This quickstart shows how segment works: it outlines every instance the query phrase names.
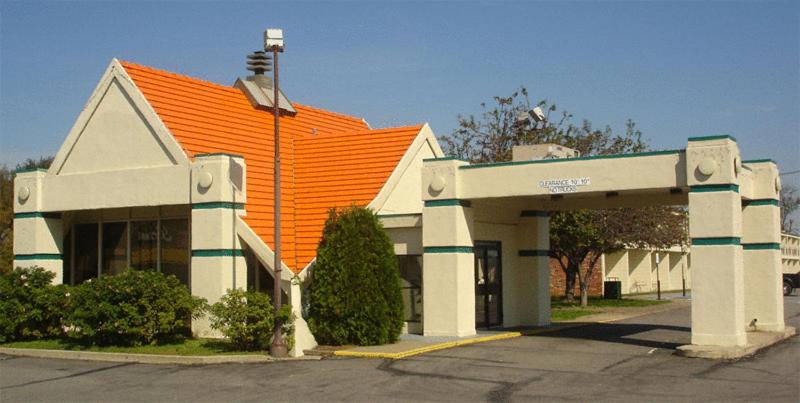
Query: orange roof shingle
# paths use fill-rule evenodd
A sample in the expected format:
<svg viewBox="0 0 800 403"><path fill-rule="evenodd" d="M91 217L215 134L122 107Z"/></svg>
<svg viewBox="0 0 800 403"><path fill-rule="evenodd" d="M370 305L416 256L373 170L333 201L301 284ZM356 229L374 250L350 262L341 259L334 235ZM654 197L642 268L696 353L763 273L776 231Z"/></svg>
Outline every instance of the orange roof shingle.
<svg viewBox="0 0 800 403"><path fill-rule="evenodd" d="M362 119L294 103L297 115L281 117L281 206L282 256L285 264L297 273L314 258L328 209L353 205L366 205L375 198L420 130L421 126L371 130ZM274 210L273 186L273 118L271 112L255 109L239 89L209 82L128 62L120 63L189 157L204 153L222 152L242 155L247 165L247 197L245 222L273 249Z"/></svg>

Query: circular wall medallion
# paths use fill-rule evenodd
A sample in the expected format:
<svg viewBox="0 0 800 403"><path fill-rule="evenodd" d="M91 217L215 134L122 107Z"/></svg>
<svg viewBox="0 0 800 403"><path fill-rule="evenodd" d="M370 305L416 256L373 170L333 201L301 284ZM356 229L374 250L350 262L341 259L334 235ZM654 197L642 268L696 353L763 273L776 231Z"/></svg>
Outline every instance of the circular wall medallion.
<svg viewBox="0 0 800 403"><path fill-rule="evenodd" d="M446 186L446 182L445 178L438 174L435 174L431 182L430 186L433 191L438 192L442 191L445 187Z"/></svg>
<svg viewBox="0 0 800 403"><path fill-rule="evenodd" d="M26 186L24 186L19 189L18 194L18 199L20 203L24 203L25 202L29 199L30 195L30 189Z"/></svg>
<svg viewBox="0 0 800 403"><path fill-rule="evenodd" d="M737 175L741 172L742 166L742 164L739 156L736 156L734 159L734 168L735 172Z"/></svg>
<svg viewBox="0 0 800 403"><path fill-rule="evenodd" d="M776 175L774 184L775 190L778 194L781 191L782 187L781 181L779 177L777 177Z"/></svg>
<svg viewBox="0 0 800 403"><path fill-rule="evenodd" d="M718 165L714 159L710 158L705 158L699 163L698 168L703 175L710 176L716 172Z"/></svg>
<svg viewBox="0 0 800 403"><path fill-rule="evenodd" d="M206 171L200 173L198 180L198 184L203 188L208 188L212 185L213 181L213 177L211 173Z"/></svg>

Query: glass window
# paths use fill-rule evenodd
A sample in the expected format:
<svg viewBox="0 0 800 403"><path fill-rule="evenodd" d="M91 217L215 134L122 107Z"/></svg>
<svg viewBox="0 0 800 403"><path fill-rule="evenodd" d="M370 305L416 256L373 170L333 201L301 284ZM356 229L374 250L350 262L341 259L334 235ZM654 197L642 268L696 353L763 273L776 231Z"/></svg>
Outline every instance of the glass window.
<svg viewBox="0 0 800 403"><path fill-rule="evenodd" d="M74 227L75 235L75 255L73 256L74 264L74 271L72 280L72 284L80 284L91 278L96 278L98 273L98 224L79 224Z"/></svg>
<svg viewBox="0 0 800 403"><path fill-rule="evenodd" d="M400 255L398 257L404 308L405 321L412 322L418 322L421 320L422 308L422 294L421 290L422 280L422 271L421 256L413 255Z"/></svg>
<svg viewBox="0 0 800 403"><path fill-rule="evenodd" d="M189 244L188 219L171 219L161 221L161 271L166 275L174 275L185 285L189 286Z"/></svg>
<svg viewBox="0 0 800 403"><path fill-rule="evenodd" d="M101 275L115 275L120 273L127 269L127 222L112 222L103 224L102 238L103 236L102 265Z"/></svg>
<svg viewBox="0 0 800 403"><path fill-rule="evenodd" d="M64 284L71 284L71 280L72 272L71 268L72 254L72 231L68 231L64 237L62 245L63 255L63 266L62 275L63 273L62 282Z"/></svg>
<svg viewBox="0 0 800 403"><path fill-rule="evenodd" d="M131 267L138 270L157 270L157 221L131 221Z"/></svg>

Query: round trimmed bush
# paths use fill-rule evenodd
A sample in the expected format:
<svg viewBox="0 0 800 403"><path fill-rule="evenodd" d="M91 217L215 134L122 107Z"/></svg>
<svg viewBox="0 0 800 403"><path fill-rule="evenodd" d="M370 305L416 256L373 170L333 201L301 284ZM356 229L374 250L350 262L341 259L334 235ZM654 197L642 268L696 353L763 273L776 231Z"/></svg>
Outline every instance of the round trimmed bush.
<svg viewBox="0 0 800 403"><path fill-rule="evenodd" d="M219 301L211 306L211 327L219 331L228 338L233 348L237 350L253 351L268 350L274 330L274 309L269 295L254 291L244 291L240 289L229 290ZM294 317L291 311L291 305L283 305L279 313L288 347L292 347L292 325Z"/></svg>
<svg viewBox="0 0 800 403"><path fill-rule="evenodd" d="M99 345L132 345L155 344L183 337L191 336L191 319L199 317L205 310L205 300L191 295L188 289L173 275L166 276L158 272L133 270L129 269L119 274L90 280L73 288L71 299L71 310L66 319L69 328L68 335L81 341Z"/></svg>
<svg viewBox="0 0 800 403"><path fill-rule="evenodd" d="M331 210L324 227L322 239L319 244L309 292L309 327L319 343L337 345L347 344L370 345L393 343L398 339L403 326L403 308L399 269L392 243L375 214L367 208L353 206L343 210Z"/></svg>
<svg viewBox="0 0 800 403"><path fill-rule="evenodd" d="M68 287L61 285L52 285L55 274L40 267L18 268L11 271L0 274L0 342L60 336L64 334L61 319L64 314L68 295Z"/></svg>

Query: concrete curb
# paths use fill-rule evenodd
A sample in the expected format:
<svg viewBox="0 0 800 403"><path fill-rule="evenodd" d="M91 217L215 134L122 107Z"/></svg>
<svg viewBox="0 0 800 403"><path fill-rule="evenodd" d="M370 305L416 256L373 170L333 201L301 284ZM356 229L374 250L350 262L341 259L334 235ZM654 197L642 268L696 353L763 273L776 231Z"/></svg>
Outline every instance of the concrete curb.
<svg viewBox="0 0 800 403"><path fill-rule="evenodd" d="M721 359L729 360L742 358L754 355L759 351L791 337L797 333L795 327L786 326L784 330L779 332L748 332L748 344L744 346L721 346L689 345L679 346L676 350L675 355L692 358Z"/></svg>
<svg viewBox="0 0 800 403"><path fill-rule="evenodd" d="M121 353L74 351L38 349L12 348L0 348L0 354L12 356L40 358L75 360L153 364L200 365L235 363L267 363L283 361L310 360L319 360L319 357L275 358L264 355L229 355L207 356L191 356Z"/></svg>
<svg viewBox="0 0 800 403"><path fill-rule="evenodd" d="M364 352L345 350L338 350L333 352L333 355L343 357L371 358L390 359L400 359L424 353L461 346L491 341L508 339L522 336L521 332L508 332L500 334L487 336L470 338L448 342L440 343L396 353L380 352Z"/></svg>

